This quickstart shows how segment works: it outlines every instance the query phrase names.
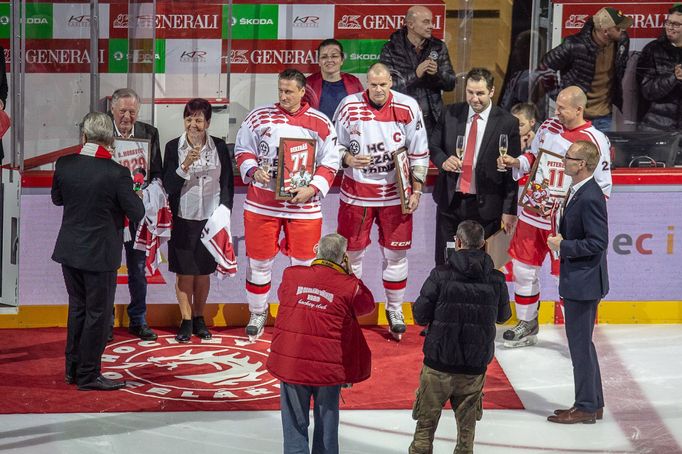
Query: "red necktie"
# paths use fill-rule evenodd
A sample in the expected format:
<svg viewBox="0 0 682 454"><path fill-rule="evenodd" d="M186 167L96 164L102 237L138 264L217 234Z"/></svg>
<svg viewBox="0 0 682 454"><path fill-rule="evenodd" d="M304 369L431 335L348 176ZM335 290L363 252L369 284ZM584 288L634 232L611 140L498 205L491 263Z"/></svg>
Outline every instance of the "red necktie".
<svg viewBox="0 0 682 454"><path fill-rule="evenodd" d="M476 112L473 116L472 122L466 144L464 159L462 165L462 172L460 176L460 192L465 193L471 193L471 183L473 170L473 166L477 137L477 120L481 117Z"/></svg>

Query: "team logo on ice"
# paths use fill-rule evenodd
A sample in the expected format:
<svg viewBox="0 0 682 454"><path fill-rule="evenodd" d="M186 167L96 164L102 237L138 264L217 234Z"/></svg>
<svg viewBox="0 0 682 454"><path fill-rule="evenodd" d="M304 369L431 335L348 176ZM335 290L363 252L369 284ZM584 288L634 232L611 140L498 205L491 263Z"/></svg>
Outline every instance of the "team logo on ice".
<svg viewBox="0 0 682 454"><path fill-rule="evenodd" d="M172 335L161 336L155 341L128 340L108 345L102 357L102 372L108 378L128 381L125 391L139 395L162 399L207 402L241 402L279 398L279 382L268 373L265 366L270 346L270 341L258 340L253 343L242 337L215 334L212 339L195 343L183 344L177 343Z"/></svg>

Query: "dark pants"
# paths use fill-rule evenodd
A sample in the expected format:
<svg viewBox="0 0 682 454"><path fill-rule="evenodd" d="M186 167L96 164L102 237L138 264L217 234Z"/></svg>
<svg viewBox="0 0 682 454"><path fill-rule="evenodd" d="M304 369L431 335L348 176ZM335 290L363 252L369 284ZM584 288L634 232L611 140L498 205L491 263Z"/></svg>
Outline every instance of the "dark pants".
<svg viewBox="0 0 682 454"><path fill-rule="evenodd" d="M604 406L602 384L597 354L592 339L594 326L599 300L584 301L568 300L564 299L565 327L573 369L575 392L575 399L574 406L582 411L593 412Z"/></svg>
<svg viewBox="0 0 682 454"><path fill-rule="evenodd" d="M338 436L340 385L319 387L289 384L281 381L280 400L283 434L283 454L339 454ZM313 400L314 428L312 450L309 449L308 435L310 402L311 396Z"/></svg>
<svg viewBox="0 0 682 454"><path fill-rule="evenodd" d="M479 213L476 195L456 193L450 205L449 209L443 210L439 207L437 210L435 252L435 262L437 266L445 263L445 249L447 241L452 241L457 229L459 223L465 220L473 220L478 222L483 226L486 238L497 232L500 228L501 224L501 212L498 218L488 220L482 219Z"/></svg>
<svg viewBox="0 0 682 454"><path fill-rule="evenodd" d="M130 326L137 326L146 325L146 307L147 281L145 275L145 267L146 255L145 251L133 249L134 241L124 243L128 273L128 285L130 296L130 302L127 308L127 312L130 320Z"/></svg>
<svg viewBox="0 0 682 454"><path fill-rule="evenodd" d="M100 375L101 357L106 345L110 316L113 308L116 286L116 271L104 272L89 272L62 265L62 269L66 288L69 298L66 348L65 352L67 372L75 373L76 383L82 385L92 382Z"/></svg>
<svg viewBox="0 0 682 454"><path fill-rule="evenodd" d="M473 453L476 420L482 419L482 391L485 380L485 374L477 375L456 374L441 372L423 365L420 377L420 385L413 408L412 416L417 422L414 437L409 449L409 454L431 454L433 450L433 441L443 407L449 400L456 417L458 435L455 453Z"/></svg>

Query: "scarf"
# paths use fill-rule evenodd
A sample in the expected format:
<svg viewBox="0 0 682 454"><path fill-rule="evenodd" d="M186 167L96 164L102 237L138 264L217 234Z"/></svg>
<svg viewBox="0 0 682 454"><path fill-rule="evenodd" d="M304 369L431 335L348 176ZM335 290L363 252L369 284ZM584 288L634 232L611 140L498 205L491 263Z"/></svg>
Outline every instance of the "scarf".
<svg viewBox="0 0 682 454"><path fill-rule="evenodd" d="M79 153L79 154L92 157L104 159L112 159L112 153L100 145L93 143L87 142L89 143L84 144Z"/></svg>

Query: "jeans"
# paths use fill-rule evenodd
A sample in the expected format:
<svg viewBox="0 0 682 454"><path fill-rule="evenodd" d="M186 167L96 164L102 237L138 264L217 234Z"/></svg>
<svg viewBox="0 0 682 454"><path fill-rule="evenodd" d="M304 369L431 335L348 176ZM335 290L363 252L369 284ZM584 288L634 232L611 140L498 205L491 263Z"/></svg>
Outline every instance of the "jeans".
<svg viewBox="0 0 682 454"><path fill-rule="evenodd" d="M130 326L139 326L146 325L146 305L147 283L145 275L145 267L146 255L145 251L133 249L134 241L130 241L124 243L128 273L128 285L130 296L130 302L127 308L127 312L130 320Z"/></svg>
<svg viewBox="0 0 682 454"><path fill-rule="evenodd" d="M611 131L612 127L612 114L603 116L597 117L590 119L594 127L600 131L603 132Z"/></svg>
<svg viewBox="0 0 682 454"><path fill-rule="evenodd" d="M340 385L319 387L289 384L281 381L280 396L280 401L283 432L283 454L339 454L338 440L339 408ZM313 411L314 417L314 427L312 451L309 449L308 436L310 400L312 396L314 403Z"/></svg>

